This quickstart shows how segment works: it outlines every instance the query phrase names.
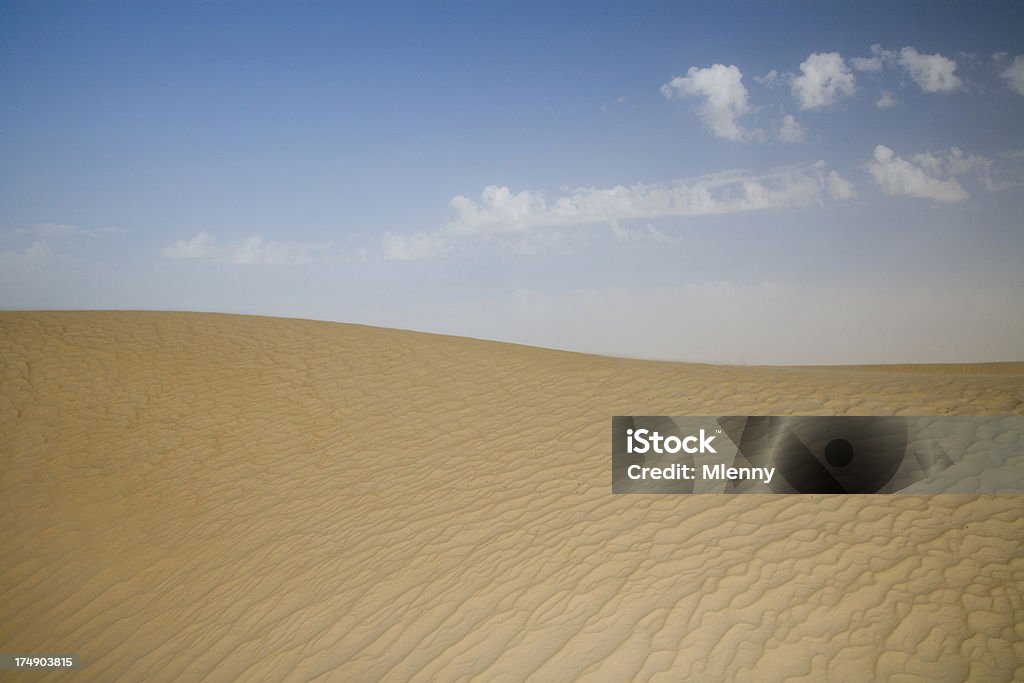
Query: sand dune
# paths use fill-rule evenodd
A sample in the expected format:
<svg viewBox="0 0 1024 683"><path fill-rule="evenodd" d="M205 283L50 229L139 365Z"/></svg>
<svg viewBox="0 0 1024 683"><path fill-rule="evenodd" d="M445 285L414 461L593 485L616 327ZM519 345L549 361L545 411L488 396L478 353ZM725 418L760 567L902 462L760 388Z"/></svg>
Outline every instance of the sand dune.
<svg viewBox="0 0 1024 683"><path fill-rule="evenodd" d="M610 416L617 414L974 414L1024 414L1024 365L816 368L721 367L612 359L459 338L319 322L207 314L120 312L0 313L0 652L79 653L83 664L79 673L5 674L13 680L179 681L582 680L909 681L1024 680L1024 515L1021 496L612 496L610 482Z"/></svg>

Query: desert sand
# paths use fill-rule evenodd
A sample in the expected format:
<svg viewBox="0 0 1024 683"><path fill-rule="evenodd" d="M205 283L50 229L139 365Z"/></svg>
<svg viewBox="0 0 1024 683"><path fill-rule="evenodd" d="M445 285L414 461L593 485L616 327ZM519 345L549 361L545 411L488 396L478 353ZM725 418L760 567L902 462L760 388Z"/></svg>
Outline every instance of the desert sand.
<svg viewBox="0 0 1024 683"><path fill-rule="evenodd" d="M321 322L226 315L148 312L7 312L0 322L0 652L78 653L83 663L79 672L0 673L9 680L182 681L571 680L938 681L1024 680L1024 496L643 496L610 494L611 415L910 414L1010 415L1024 413L1024 364L808 368L728 367L614 359L461 338Z"/></svg>

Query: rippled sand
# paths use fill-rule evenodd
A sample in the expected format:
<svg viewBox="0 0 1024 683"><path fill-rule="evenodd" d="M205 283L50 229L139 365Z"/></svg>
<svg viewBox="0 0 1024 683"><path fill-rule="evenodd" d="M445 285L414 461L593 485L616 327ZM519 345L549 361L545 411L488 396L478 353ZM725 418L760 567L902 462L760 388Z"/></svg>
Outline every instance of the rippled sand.
<svg viewBox="0 0 1024 683"><path fill-rule="evenodd" d="M620 360L473 340L338 324L227 315L133 312L0 313L0 652L80 653L82 670L44 675L45 680L488 680L815 680L1024 680L1024 496L613 496L610 491L610 416L617 414L1024 414L1024 365L791 368L731 367Z"/></svg>

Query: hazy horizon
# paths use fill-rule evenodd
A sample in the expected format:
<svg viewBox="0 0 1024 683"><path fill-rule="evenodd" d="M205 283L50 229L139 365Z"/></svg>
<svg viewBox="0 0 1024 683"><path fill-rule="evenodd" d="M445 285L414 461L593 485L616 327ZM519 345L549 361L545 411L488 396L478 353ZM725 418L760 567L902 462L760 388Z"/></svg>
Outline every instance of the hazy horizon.
<svg viewBox="0 0 1024 683"><path fill-rule="evenodd" d="M1015 361L1024 359L1024 39L1024 6L1018 3L884 3L679 5L353 6L250 4L74 5L0 2L0 309L159 309L261 314L386 326L627 357L723 363L798 364Z"/></svg>

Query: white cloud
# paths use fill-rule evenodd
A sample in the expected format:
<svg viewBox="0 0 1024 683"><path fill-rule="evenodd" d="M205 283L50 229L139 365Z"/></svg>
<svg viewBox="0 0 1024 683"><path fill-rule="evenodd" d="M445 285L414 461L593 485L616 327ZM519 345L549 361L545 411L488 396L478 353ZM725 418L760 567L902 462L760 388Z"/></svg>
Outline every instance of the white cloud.
<svg viewBox="0 0 1024 683"><path fill-rule="evenodd" d="M613 221L608 223L613 235L618 242L634 244L673 244L681 242L680 238L668 235L656 229L653 225L647 224L641 227L627 226L623 225L618 221Z"/></svg>
<svg viewBox="0 0 1024 683"><path fill-rule="evenodd" d="M543 193L534 191L523 191L513 194L508 187L491 185L484 188L481 194L479 203L461 195L452 198L448 204L456 211L458 218L452 227L454 232L469 233L486 231L501 232L513 232L535 227L538 216L544 215L548 211Z"/></svg>
<svg viewBox="0 0 1024 683"><path fill-rule="evenodd" d="M1015 57L1012 63L1006 68L1000 72L1000 76L1007 81L1008 86L1015 92L1020 95L1024 95L1024 55Z"/></svg>
<svg viewBox="0 0 1024 683"><path fill-rule="evenodd" d="M782 121L778 134L779 141L787 143L799 143L804 141L805 135L805 128L791 115L785 115Z"/></svg>
<svg viewBox="0 0 1024 683"><path fill-rule="evenodd" d="M845 200L855 198L856 192L852 184L833 170L828 173L825 178L828 193L831 198L838 200Z"/></svg>
<svg viewBox="0 0 1024 683"><path fill-rule="evenodd" d="M875 103L876 107L883 110L888 109L896 105L897 101L890 91L884 91L879 99Z"/></svg>
<svg viewBox="0 0 1024 683"><path fill-rule="evenodd" d="M771 88L786 82L792 78L792 74L780 74L776 69L772 69L763 76L754 76L754 81Z"/></svg>
<svg viewBox="0 0 1024 683"><path fill-rule="evenodd" d="M977 173L979 176L987 174L992 162L981 155L971 154L966 154L957 147L952 147L942 161L946 172L952 175L958 175L970 172ZM935 156L928 153L925 155L917 155L930 157Z"/></svg>
<svg viewBox="0 0 1024 683"><path fill-rule="evenodd" d="M310 253L314 248L313 246L294 242L268 242L257 236L252 236L243 239L241 243L228 251L229 258L232 263L243 264L294 265L308 263Z"/></svg>
<svg viewBox="0 0 1024 683"><path fill-rule="evenodd" d="M927 152L914 155L911 161L935 177L946 178L968 175L975 176L987 191L994 192L1024 186L1024 180L1019 175L1012 177L1013 169L1002 168L1002 179L993 179L993 161L979 154L967 154L956 146L944 152L938 153Z"/></svg>
<svg viewBox="0 0 1024 683"><path fill-rule="evenodd" d="M981 155L973 154L966 154L956 147L950 149L944 160L944 170L951 175L974 174L988 191L993 192L1024 186L1024 180L1019 176L1006 178L1013 173L1013 169L1002 168L1002 179L993 179L993 161ZM1013 158L1011 153L1007 158Z"/></svg>
<svg viewBox="0 0 1024 683"><path fill-rule="evenodd" d="M490 185L483 189L478 200L456 195L449 203L456 213L456 218L438 231L407 234L386 233L382 238L383 258L399 260L427 259L449 253L460 239L476 237L500 237L498 247L519 254L575 250L586 243L585 239L560 229L591 224L610 224L614 235L623 242L636 239L672 241L652 227L640 230L617 224L622 221L671 217L694 217L803 207L823 204L826 199L844 199L854 196L852 185L820 161L808 166L780 168L760 175L742 171L731 171L671 182L602 188L585 187L571 190L549 202L542 192L526 190L514 194L508 187ZM553 230L553 234L542 236L535 232L541 229Z"/></svg>
<svg viewBox="0 0 1024 683"><path fill-rule="evenodd" d="M189 240L175 242L172 246L163 248L162 253L165 257L179 259L210 258L216 255L217 251L213 244L213 239L207 232L200 232Z"/></svg>
<svg viewBox="0 0 1024 683"><path fill-rule="evenodd" d="M896 156L892 149L884 145L877 145L874 151L874 159L867 164L867 169L877 183L886 194L911 196L935 200L941 202L953 202L965 199L969 196L966 191L954 176L972 169L967 167L976 162L966 162L963 157L951 152L945 159L929 153L915 155L912 161Z"/></svg>
<svg viewBox="0 0 1024 683"><path fill-rule="evenodd" d="M839 53L812 53L800 66L801 75L794 78L791 88L802 109L811 109L830 105L853 94L856 88L856 79Z"/></svg>
<svg viewBox="0 0 1024 683"><path fill-rule="evenodd" d="M55 252L50 247L45 241L40 240L19 251L6 251L0 252L0 281L8 281L41 272L57 272L77 263L75 259Z"/></svg>
<svg viewBox="0 0 1024 683"><path fill-rule="evenodd" d="M934 93L955 91L962 86L962 81L954 74L957 67L956 62L938 53L934 54L922 54L912 47L904 47L899 54L898 63L904 68L919 87L926 92Z"/></svg>
<svg viewBox="0 0 1024 683"><path fill-rule="evenodd" d="M162 248L162 255L167 258L178 259L215 259L235 264L256 265L294 265L308 263L311 252L324 248L322 246L293 242L281 242L265 241L259 236L244 237L238 245L217 246L213 237L206 232L201 232L188 240L179 240L169 247Z"/></svg>
<svg viewBox="0 0 1024 683"><path fill-rule="evenodd" d="M902 68L923 91L932 93L951 92L961 88L963 84L960 78L955 74L957 63L939 53L931 54L920 53L915 47L907 46L898 51L883 49L879 44L871 45L871 57L853 57L850 61L854 69L864 72L877 73L890 66ZM880 108L886 108L896 101L890 95L888 99L884 93L882 97L876 104Z"/></svg>
<svg viewBox="0 0 1024 683"><path fill-rule="evenodd" d="M883 60L878 56L871 57L857 57L851 58L850 63L855 70L863 72L880 72L883 67Z"/></svg>
<svg viewBox="0 0 1024 683"><path fill-rule="evenodd" d="M690 67L686 76L674 78L661 87L662 94L669 99L693 96L705 98L705 102L697 109L701 119L716 137L735 141L739 141L763 138L763 131L744 129L737 120L752 111L748 98L748 92L742 81L742 72L734 65L715 64L707 68Z"/></svg>
<svg viewBox="0 0 1024 683"><path fill-rule="evenodd" d="M391 260L420 260L432 258L448 252L451 245L448 239L436 233L430 233L418 232L410 234L396 234L388 232L382 237L382 249L384 258Z"/></svg>
<svg viewBox="0 0 1024 683"><path fill-rule="evenodd" d="M855 57L850 60L852 67L859 71L869 73L876 73L881 71L886 65L891 63L895 60L897 55L894 51L883 49L880 44L873 44L870 49L872 57Z"/></svg>
<svg viewBox="0 0 1024 683"><path fill-rule="evenodd" d="M554 227L673 216L691 217L799 207L821 202L827 183L823 162L809 167L789 167L758 175L740 171L731 171L668 183L621 185L609 188L579 188L548 202L539 191L511 192L507 187L487 186L477 202L460 195L450 201L458 216L445 228L448 235L496 234L527 231L542 227Z"/></svg>

